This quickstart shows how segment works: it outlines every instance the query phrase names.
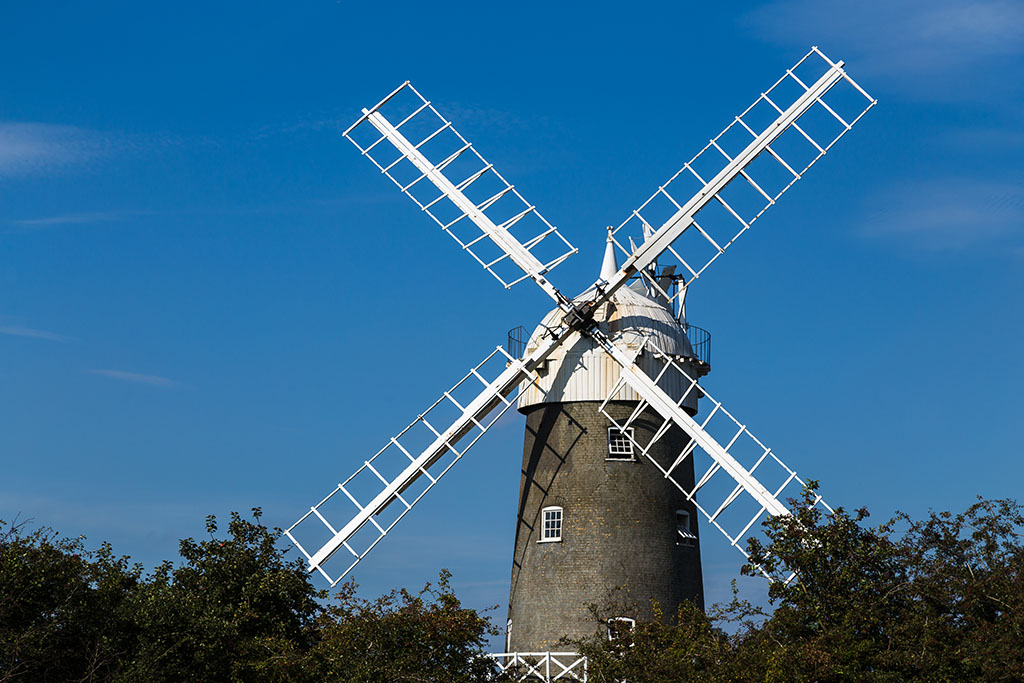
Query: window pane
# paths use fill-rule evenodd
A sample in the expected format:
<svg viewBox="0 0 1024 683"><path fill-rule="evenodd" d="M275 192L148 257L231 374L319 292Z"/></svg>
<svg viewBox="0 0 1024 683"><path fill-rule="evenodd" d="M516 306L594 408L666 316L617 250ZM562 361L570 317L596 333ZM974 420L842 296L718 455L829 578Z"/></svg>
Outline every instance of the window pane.
<svg viewBox="0 0 1024 683"><path fill-rule="evenodd" d="M677 545L694 546L697 539L696 535L692 532L690 524L690 516L688 512L683 510L676 510L676 526L677 532L676 541Z"/></svg>
<svg viewBox="0 0 1024 683"><path fill-rule="evenodd" d="M542 530L541 537L542 540L560 540L561 536L562 508L548 508L543 510Z"/></svg>
<svg viewBox="0 0 1024 683"><path fill-rule="evenodd" d="M608 429L608 459L620 459L633 460L634 448L632 440L633 434L633 429L629 428L624 431L614 427Z"/></svg>

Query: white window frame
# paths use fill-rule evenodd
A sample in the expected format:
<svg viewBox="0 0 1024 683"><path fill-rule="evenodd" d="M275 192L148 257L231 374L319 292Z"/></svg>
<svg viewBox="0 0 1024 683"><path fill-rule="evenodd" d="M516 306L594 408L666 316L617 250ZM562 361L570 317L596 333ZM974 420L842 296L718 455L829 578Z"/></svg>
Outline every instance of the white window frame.
<svg viewBox="0 0 1024 683"><path fill-rule="evenodd" d="M613 461L636 461L634 444L633 440L634 436L634 428L630 427L622 429L613 426L608 428L607 453L606 460ZM619 439L625 441L625 444L628 448L628 452L624 450L613 450L613 434L619 435Z"/></svg>
<svg viewBox="0 0 1024 683"><path fill-rule="evenodd" d="M690 513L686 510L681 509L676 511L676 545L686 547L696 547L697 538L692 530Z"/></svg>
<svg viewBox="0 0 1024 683"><path fill-rule="evenodd" d="M540 534L539 543L562 542L562 531L564 520L564 509L560 506L547 506L542 509ZM547 536L548 530L547 524L549 513L553 513L557 511L557 536Z"/></svg>
<svg viewBox="0 0 1024 683"><path fill-rule="evenodd" d="M628 632L632 632L635 628L636 623L635 619L627 617L612 617L607 620L607 632L609 641L613 641L615 638L613 631L612 622L623 622L628 624Z"/></svg>

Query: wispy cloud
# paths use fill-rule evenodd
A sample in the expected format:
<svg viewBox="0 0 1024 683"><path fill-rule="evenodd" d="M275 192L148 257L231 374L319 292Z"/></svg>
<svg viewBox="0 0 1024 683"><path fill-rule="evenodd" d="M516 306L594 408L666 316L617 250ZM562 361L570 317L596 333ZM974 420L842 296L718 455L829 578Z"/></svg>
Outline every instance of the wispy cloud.
<svg viewBox="0 0 1024 683"><path fill-rule="evenodd" d="M150 212L136 211L105 211L103 212L88 212L65 214L27 219L12 220L10 224L24 228L41 228L64 225L109 223L125 220L131 217L146 215Z"/></svg>
<svg viewBox="0 0 1024 683"><path fill-rule="evenodd" d="M76 491L62 491L58 494L39 493L10 487L0 491L3 508L1 514L9 520L18 513L30 528L51 527L62 535L73 537L81 535L93 541L87 544L93 548L104 540L115 542L115 550L122 552L131 549L133 555L153 566L161 560L175 557L179 537L203 533L203 519L211 510L209 501L183 499L181 495L171 495L165 490L148 491L136 488L133 495L122 496L115 499L95 494L95 487L80 488ZM217 502L219 509L247 511L253 502L244 498ZM267 509L288 509L285 502L269 501L265 503ZM153 526L153 519L162 520L160 525ZM275 524L268 514L264 521Z"/></svg>
<svg viewBox="0 0 1024 683"><path fill-rule="evenodd" d="M0 177L12 177L37 174L61 170L88 162L110 152L115 143L109 138L96 132L72 126L31 123L0 122Z"/></svg>
<svg viewBox="0 0 1024 683"><path fill-rule="evenodd" d="M277 135L292 135L300 133L326 131L340 133L345 130L352 121L343 121L342 119L333 117L323 112L309 113L287 122L272 124L267 124L249 132L246 136L254 140L262 140Z"/></svg>
<svg viewBox="0 0 1024 683"><path fill-rule="evenodd" d="M52 341L68 341L69 337L51 332L37 329L20 326L5 325L0 327L0 334L21 337L47 340Z"/></svg>
<svg viewBox="0 0 1024 683"><path fill-rule="evenodd" d="M524 115L508 110L452 100L446 100L436 105L444 116L452 121L456 128L463 127L497 133L510 133L526 130L535 131L550 123L543 115L530 114ZM339 116L323 112L314 112L285 123L269 124L261 127L250 134L253 139L263 139L273 135L323 131L341 133L357 120L357 106Z"/></svg>
<svg viewBox="0 0 1024 683"><path fill-rule="evenodd" d="M1017 154L1019 149L1024 147L1024 131L1020 130L1015 126L1008 125L1004 127L995 126L981 127L949 128L934 137L934 144L945 145L968 151L978 151Z"/></svg>
<svg viewBox="0 0 1024 683"><path fill-rule="evenodd" d="M456 101L443 103L443 114L457 124L496 133L514 133L526 130L533 132L542 131L550 124L546 117L540 114L532 114L525 115L507 110Z"/></svg>
<svg viewBox="0 0 1024 683"><path fill-rule="evenodd" d="M110 369L88 369L89 373L128 382L143 384L160 387L175 387L182 386L180 382L161 376L137 373Z"/></svg>
<svg viewBox="0 0 1024 683"><path fill-rule="evenodd" d="M861 230L865 236L896 242L900 245L922 250L948 250L957 251L988 245L1006 245L1012 250L1020 248L1018 242L1024 238L1024 185L1002 181L988 182L969 179L947 178L915 183L882 192L871 199L871 206L879 207L868 214Z"/></svg>
<svg viewBox="0 0 1024 683"><path fill-rule="evenodd" d="M856 59L856 74L871 74L873 79L898 83L900 90L928 98L955 99L964 96L964 89L1020 89L1022 79L1008 78L1005 59L1024 55L1024 3L1016 0L836 0L777 0L747 14L742 22L760 38L783 45L820 44L833 58Z"/></svg>

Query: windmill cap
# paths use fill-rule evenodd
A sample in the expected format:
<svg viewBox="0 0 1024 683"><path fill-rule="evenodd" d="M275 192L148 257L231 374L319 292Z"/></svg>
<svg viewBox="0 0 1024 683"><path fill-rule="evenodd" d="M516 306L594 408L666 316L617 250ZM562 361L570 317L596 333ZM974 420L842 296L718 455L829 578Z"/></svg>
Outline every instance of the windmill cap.
<svg viewBox="0 0 1024 683"><path fill-rule="evenodd" d="M574 332L548 359L537 384L524 383L519 401L520 411L537 404L582 401L604 401L620 378L620 366L589 337ZM594 319L600 329L618 346L637 350L649 338L664 352L680 359L694 359L694 354L685 327L664 303L624 285L614 293L609 301L596 311ZM565 313L559 307L548 313L532 334L526 348L527 355L533 351L548 329L558 326ZM614 243L609 230L600 278L607 282L618 272ZM689 386L678 376L675 385L662 387L675 399L681 398ZM649 353L643 353L636 361L649 372L656 362ZM597 296L596 285L575 298L576 302L593 301ZM694 377L706 374L708 368L694 360L690 368ZM628 387L619 394L620 400L640 400ZM696 392L689 392L693 395L691 408L696 409Z"/></svg>

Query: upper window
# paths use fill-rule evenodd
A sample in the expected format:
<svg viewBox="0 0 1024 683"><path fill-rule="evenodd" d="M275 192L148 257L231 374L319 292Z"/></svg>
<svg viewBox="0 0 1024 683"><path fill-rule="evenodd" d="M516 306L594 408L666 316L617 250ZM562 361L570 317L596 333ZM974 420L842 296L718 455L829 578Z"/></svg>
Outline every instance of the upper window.
<svg viewBox="0 0 1024 683"><path fill-rule="evenodd" d="M691 531L690 515L688 511L684 510L676 510L676 545L693 547L696 543L697 539L696 535Z"/></svg>
<svg viewBox="0 0 1024 683"><path fill-rule="evenodd" d="M608 460L634 460L634 447L633 440L634 432L633 428L626 428L624 431L616 427L610 427L608 430Z"/></svg>
<svg viewBox="0 0 1024 683"><path fill-rule="evenodd" d="M561 507L553 506L542 509L542 523L541 534L539 542L553 542L562 540L562 527L563 511Z"/></svg>

